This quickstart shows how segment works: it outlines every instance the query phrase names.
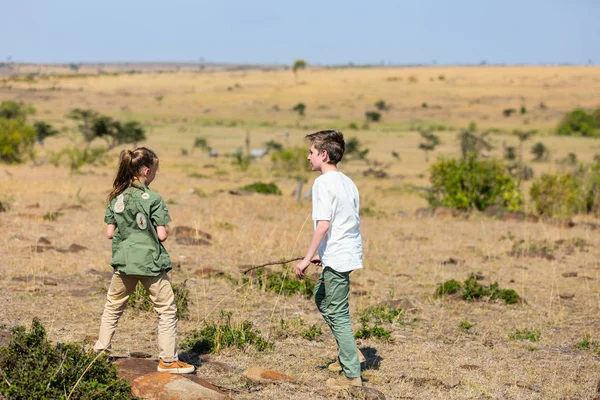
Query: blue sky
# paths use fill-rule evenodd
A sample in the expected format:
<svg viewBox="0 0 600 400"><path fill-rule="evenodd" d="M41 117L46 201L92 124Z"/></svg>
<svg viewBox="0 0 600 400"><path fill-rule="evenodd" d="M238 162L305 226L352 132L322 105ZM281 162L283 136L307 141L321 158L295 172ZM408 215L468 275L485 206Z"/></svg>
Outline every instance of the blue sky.
<svg viewBox="0 0 600 400"><path fill-rule="evenodd" d="M289 64L300 57L314 64L378 63L406 64L421 63L456 64L481 62L515 64L600 63L600 0L399 0L341 1L315 0L293 1L257 0L170 1L138 0L0 0L0 61L33 62L140 62L144 61L195 62L199 61L282 64Z"/></svg>

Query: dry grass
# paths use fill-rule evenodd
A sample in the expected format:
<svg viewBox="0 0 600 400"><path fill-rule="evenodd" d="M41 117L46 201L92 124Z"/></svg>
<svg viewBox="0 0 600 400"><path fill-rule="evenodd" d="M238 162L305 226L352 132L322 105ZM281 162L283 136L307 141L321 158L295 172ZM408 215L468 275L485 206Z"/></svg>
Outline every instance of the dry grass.
<svg viewBox="0 0 600 400"><path fill-rule="evenodd" d="M148 121L148 146L156 149L161 159L161 172L152 187L168 201L174 226L191 226L213 234L211 246L188 247L169 240L166 245L175 265L171 279L178 283L186 279L191 294L190 319L179 322L180 336L197 328L204 319L216 318L221 309L232 311L235 321L247 319L272 339L279 321L299 314L308 323L321 322L313 302L300 297L288 298L261 292L256 285L238 286L217 276L196 276L197 269L209 267L237 277L237 265L294 257L303 253L311 235L310 202L294 202L295 180L273 170L268 160L260 160L243 173L226 158L209 159L199 151L182 157L181 148L191 149L194 137L203 136L224 154L242 145L249 129L253 148L270 139L286 142L281 132L288 129L290 144L301 144L305 126L344 126L353 121L363 123L364 111L380 98L393 105L380 128L345 132L360 137L390 176L381 180L361 175L369 166L357 160L341 165L360 188L362 205L373 212L362 217L365 269L353 273L353 288L367 293L350 297L353 312L393 299L408 299L415 307L404 326L395 326L390 343L367 340L358 341L371 360L380 362L363 372L368 384L392 398L523 398L595 398L598 356L594 351L574 348L586 335L599 342L599 241L595 232L580 226L567 228L537 223L492 220L476 214L467 219L413 217L413 210L427 205L413 186L427 185L425 155L417 150L419 135L406 129L412 119L462 127L472 120L485 127L545 130L554 126L564 112L578 106L594 107L600 83L599 68L494 67L302 71L296 83L290 71L153 74L42 80L32 84L18 82L0 91L2 98L22 99L38 108L38 118L69 125L63 116L72 107L88 107L122 117L130 116ZM0 214L0 302L0 323L29 325L34 315L42 318L52 341L80 341L97 334L108 279L91 271L109 272L110 242L104 239L102 218L113 175L116 153L112 153L108 166L85 167L77 174L51 166L0 166L0 201L11 203L11 210ZM239 374L202 367L198 373L208 375L219 385L239 390L236 398L321 399L329 372L315 368L335 358L335 343L328 332L318 342L295 337L276 340L276 352L259 354L231 351L211 358L242 369L256 364L296 377L298 384L266 387L250 394ZM514 288L528 303L512 306L495 303L469 303L432 298L437 284L452 278L462 281L478 270L485 276L484 284L498 281L502 288ZM130 312L121 319L114 341L114 352L120 355L139 350L156 355L154 316ZM515 239L533 243L581 237L588 245L581 249L558 244L552 260L508 256ZM528 150L539 139L552 149L554 161L574 151L583 162L600 152L595 141L542 136L525 144ZM284 196L231 196L227 191L259 180L277 182ZM56 248L67 249L73 242L88 248L81 253L31 250L41 236L49 239ZM433 155L457 155L456 132L440 132L443 143ZM510 341L509 334L524 328L541 330L540 343ZM525 103L531 111L529 126L520 117L503 118L501 110ZM308 104L307 116L296 129L296 116L288 110L299 100ZM503 141L516 146L514 136L494 135L495 155L501 155ZM70 144L66 136L49 141L40 154ZM553 162L534 164L537 173L565 168ZM59 210L64 213L54 221L43 220L43 214ZM216 121L241 120L236 127L215 126ZM422 101L443 106L441 110L421 110ZM475 325L467 332L458 326L465 319ZM57 286L43 284L47 276L57 280ZM277 122L276 126L257 126L260 121ZM391 157L391 149L400 152L400 162ZM535 110L541 101L549 107L548 111ZM206 198L192 193L194 188L202 188ZM443 264L451 257L461 261L457 264ZM564 272L577 272L577 277L563 277ZM417 83L406 82L409 76L417 76ZM43 89L58 84L60 91ZM397 81L385 80L391 76L403 77ZM191 178L193 172L207 177ZM226 91L237 82L241 87ZM271 110L278 103L282 111Z"/></svg>

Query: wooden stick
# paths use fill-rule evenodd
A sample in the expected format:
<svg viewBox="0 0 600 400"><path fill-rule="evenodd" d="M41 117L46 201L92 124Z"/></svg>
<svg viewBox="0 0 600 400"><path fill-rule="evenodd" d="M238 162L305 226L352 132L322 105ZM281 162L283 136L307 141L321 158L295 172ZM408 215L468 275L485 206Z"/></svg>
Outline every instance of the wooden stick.
<svg viewBox="0 0 600 400"><path fill-rule="evenodd" d="M246 274L252 270L267 266L274 265L280 265L285 264L296 261L299 261L303 259L303 257L296 257L298 258L288 259L290 260L280 261L270 262L263 264L255 266L249 265L240 265L239 264L238 269L240 269L242 273Z"/></svg>

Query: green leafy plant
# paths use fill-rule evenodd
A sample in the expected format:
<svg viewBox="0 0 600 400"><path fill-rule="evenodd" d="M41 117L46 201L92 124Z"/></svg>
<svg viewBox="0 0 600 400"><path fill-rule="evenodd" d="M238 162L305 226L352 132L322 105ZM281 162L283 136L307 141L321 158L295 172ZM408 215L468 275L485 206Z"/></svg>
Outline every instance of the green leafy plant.
<svg viewBox="0 0 600 400"><path fill-rule="evenodd" d="M282 193L275 183L256 182L251 184L247 185L242 188L244 190L261 194L270 195L281 195Z"/></svg>
<svg viewBox="0 0 600 400"><path fill-rule="evenodd" d="M467 301L473 301L486 298L491 301L496 300L502 300L507 304L517 304L522 301L517 292L511 289L500 289L497 282L492 283L489 287L479 284L475 275L471 274L463 284L453 279L441 283L436 289L434 293L434 297L441 297L454 294Z"/></svg>
<svg viewBox="0 0 600 400"><path fill-rule="evenodd" d="M442 160L432 165L430 169L431 190L424 196L432 207L442 206L464 210L476 209L483 210L492 205L498 205L505 209L512 210L519 210L523 202L522 196L517 182L507 171L501 163L495 160L478 160L475 156L471 156L466 159L459 160L453 159Z"/></svg>
<svg viewBox="0 0 600 400"><path fill-rule="evenodd" d="M189 350L198 353L218 353L223 350L234 347L245 350L246 348L251 347L260 352L274 349L274 344L269 342L260 335L260 331L254 329L252 322L245 320L240 323L233 323L231 320L232 313L221 310L220 318L216 321L205 321L202 329L197 330L186 336L180 343L180 347L185 350Z"/></svg>
<svg viewBox="0 0 600 400"><path fill-rule="evenodd" d="M458 326L458 327L466 332L470 332L470 330L474 325L468 321L467 320L463 320Z"/></svg>
<svg viewBox="0 0 600 400"><path fill-rule="evenodd" d="M363 143L360 142L358 138L354 137L349 137L345 142L345 148L344 155L348 157L355 157L361 160L366 159L368 152L369 154L369 149L363 147Z"/></svg>
<svg viewBox="0 0 600 400"><path fill-rule="evenodd" d="M522 329L518 329L514 332L508 334L509 339L517 341L523 340L527 340L533 342L539 342L541 338L541 331L537 329L531 329L526 328Z"/></svg>
<svg viewBox="0 0 600 400"><path fill-rule="evenodd" d="M301 332L301 336L306 339L312 341L321 336L322 335L322 331L319 325L315 323L309 326Z"/></svg>
<svg viewBox="0 0 600 400"><path fill-rule="evenodd" d="M91 354L77 344L72 343L52 345L47 339L45 329L38 319L34 319L29 333L21 326L12 329L12 336L7 347L0 348L0 397L11 399L83 399L100 398L110 400L134 399L128 382L118 378L116 370L105 355Z"/></svg>
<svg viewBox="0 0 600 400"><path fill-rule="evenodd" d="M299 101L292 109L292 111L294 111L298 113L301 117L304 117L305 115L306 106L304 103L300 102Z"/></svg>
<svg viewBox="0 0 600 400"><path fill-rule="evenodd" d="M266 291L289 296L299 294L307 298L311 298L314 295L315 283L307 279L300 280L295 277L288 265L283 265L283 271L275 272L262 268L258 268L253 282L257 284L259 288ZM245 276L241 279L244 283L248 282L251 278Z"/></svg>
<svg viewBox="0 0 600 400"><path fill-rule="evenodd" d="M43 215L43 220L50 221L56 221L59 217L63 215L63 213L59 211L54 211L52 212L47 212L47 213Z"/></svg>
<svg viewBox="0 0 600 400"><path fill-rule="evenodd" d="M391 331L383 327L385 326L390 326L395 322L400 325L404 324L404 318L405 312L401 309L397 309L388 305L380 305L367 308L361 312L357 313L361 326L355 333L355 338L360 338L365 339L373 337L382 340L391 340Z"/></svg>
<svg viewBox="0 0 600 400"><path fill-rule="evenodd" d="M535 156L534 161L539 162L543 161L547 161L549 156L549 151L547 147L541 142L537 142L531 149L531 153Z"/></svg>
<svg viewBox="0 0 600 400"><path fill-rule="evenodd" d="M575 109L564 116L563 120L560 123L556 131L558 135L571 136L596 137L600 135L600 121L594 115L599 112L596 110L595 114L590 114L582 109Z"/></svg>
<svg viewBox="0 0 600 400"><path fill-rule="evenodd" d="M586 210L586 195L583 189L583 184L579 178L572 174L548 174L535 181L531 187L530 192L531 199L538 214L543 215L552 216L567 217Z"/></svg>
<svg viewBox="0 0 600 400"><path fill-rule="evenodd" d="M381 119L381 113L376 111L368 111L365 113L365 117L367 121L368 122L379 122Z"/></svg>

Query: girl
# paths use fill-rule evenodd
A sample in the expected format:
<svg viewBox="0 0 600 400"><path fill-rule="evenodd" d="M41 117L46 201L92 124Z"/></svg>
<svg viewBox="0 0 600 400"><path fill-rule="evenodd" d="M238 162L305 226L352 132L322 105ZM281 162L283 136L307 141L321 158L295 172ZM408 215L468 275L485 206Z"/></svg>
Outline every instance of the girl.
<svg viewBox="0 0 600 400"><path fill-rule="evenodd" d="M109 202L104 220L107 224L106 233L107 238L112 239L112 257L111 264L114 270L101 322L99 338L94 347L94 351L109 351L116 326L127 304L128 299L138 282L142 283L149 295L159 316L158 333L158 344L160 352L160 359L157 370L161 372L178 373L190 373L194 371L194 367L178 360L175 344L177 319L174 295L167 273L172 268L169 256L162 244L168 237L166 226L171 220L166 206L161 196L150 190L149 185L155 178L159 164L157 155L144 146L133 151L125 150L121 152L117 175L113 184L113 189L108 198Z"/></svg>

